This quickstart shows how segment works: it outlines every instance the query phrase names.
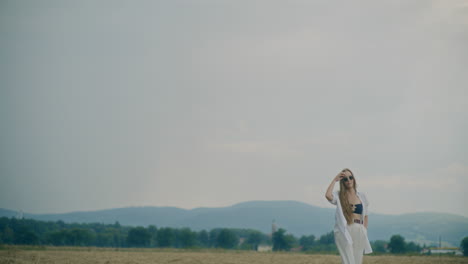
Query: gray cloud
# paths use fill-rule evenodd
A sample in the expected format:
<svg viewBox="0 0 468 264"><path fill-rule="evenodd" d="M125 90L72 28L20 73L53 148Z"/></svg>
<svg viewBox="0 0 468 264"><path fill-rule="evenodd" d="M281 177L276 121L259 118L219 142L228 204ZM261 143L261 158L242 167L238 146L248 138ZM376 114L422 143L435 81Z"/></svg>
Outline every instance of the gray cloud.
<svg viewBox="0 0 468 264"><path fill-rule="evenodd" d="M248 1L242 2L196 1L84 2L3 2L0 14L0 120L2 128L0 207L35 212L61 212L138 205L172 205L184 207L222 206L253 199L273 200L292 199L329 207L322 195L334 175L343 167L350 167L359 177L361 188L372 198L373 212L400 213L424 210L450 212L468 216L468 212L463 206L467 201L462 188L467 172L467 133L468 123L466 95L468 60L467 1L354 1L346 3L288 1Z"/></svg>

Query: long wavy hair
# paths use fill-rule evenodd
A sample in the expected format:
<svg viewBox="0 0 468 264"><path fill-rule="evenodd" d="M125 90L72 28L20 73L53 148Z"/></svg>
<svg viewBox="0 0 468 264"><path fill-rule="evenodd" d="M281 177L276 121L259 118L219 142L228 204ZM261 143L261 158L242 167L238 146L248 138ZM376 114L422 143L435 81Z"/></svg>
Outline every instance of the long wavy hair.
<svg viewBox="0 0 468 264"><path fill-rule="evenodd" d="M346 187L345 183L342 179L340 182L340 188L339 197L342 208L343 213L347 221L348 225L352 223L353 219L353 217L352 219L353 211L351 207L351 205L348 200L348 190ZM346 168L341 171L344 172L349 171L353 177L354 178L353 182L353 188L357 193L357 186L356 179L353 173L350 169Z"/></svg>

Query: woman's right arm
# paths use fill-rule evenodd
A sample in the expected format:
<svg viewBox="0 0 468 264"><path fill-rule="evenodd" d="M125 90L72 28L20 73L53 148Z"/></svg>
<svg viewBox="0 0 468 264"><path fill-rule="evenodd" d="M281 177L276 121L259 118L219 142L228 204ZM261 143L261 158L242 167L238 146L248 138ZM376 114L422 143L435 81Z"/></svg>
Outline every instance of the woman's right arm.
<svg viewBox="0 0 468 264"><path fill-rule="evenodd" d="M327 200L331 202L333 199L333 191L335 183L341 180L344 176L344 172L342 171L335 177L329 186L326 192L325 196Z"/></svg>

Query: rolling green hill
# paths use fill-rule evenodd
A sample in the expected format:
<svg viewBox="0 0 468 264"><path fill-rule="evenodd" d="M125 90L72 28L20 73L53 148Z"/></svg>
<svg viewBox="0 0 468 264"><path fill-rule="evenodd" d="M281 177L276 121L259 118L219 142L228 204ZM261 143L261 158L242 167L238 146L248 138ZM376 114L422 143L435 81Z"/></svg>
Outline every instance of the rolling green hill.
<svg viewBox="0 0 468 264"><path fill-rule="evenodd" d="M297 236L313 234L317 237L331 231L334 225L334 208L322 208L295 201L251 201L237 204L232 206L219 208L198 208L189 210L172 207L133 207L81 212L75 212L60 214L32 214L24 213L23 217L40 220L51 221L61 220L65 222L88 223L95 222L112 224L118 221L123 225L140 226L156 225L158 227L189 227L194 230L210 229L218 227L239 228L251 228L270 234L272 221L275 220L276 225ZM440 236L447 246L459 246L461 240L468 235L468 218L457 215L441 213L411 213L413 214L392 215L370 214L369 235L370 240L389 240L392 235L399 234L405 237L409 241L414 241L421 244L437 244ZM0 216L12 217L18 215L15 211L0 209Z"/></svg>

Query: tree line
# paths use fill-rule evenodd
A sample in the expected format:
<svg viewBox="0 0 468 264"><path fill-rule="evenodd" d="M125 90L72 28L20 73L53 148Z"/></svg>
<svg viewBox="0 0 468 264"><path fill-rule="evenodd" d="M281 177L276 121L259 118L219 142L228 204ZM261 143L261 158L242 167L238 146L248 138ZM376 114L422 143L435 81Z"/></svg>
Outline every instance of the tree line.
<svg viewBox="0 0 468 264"><path fill-rule="evenodd" d="M137 226L139 227L121 226L118 221L113 224L91 223L66 223L62 221L42 221L30 219L23 219L0 217L0 244L34 245L73 246L120 247L185 248L216 248L250 250L257 250L259 245L270 245L273 251L288 251L293 250L310 252L337 253L333 231L316 238L314 235L304 235L298 238L281 228L272 234L268 235L254 229L217 228L209 230L194 231L188 228L157 227L153 225L147 227ZM419 253L422 248L413 242L407 243L401 235L395 235L388 241L377 240L371 243L374 251L378 253Z"/></svg>

